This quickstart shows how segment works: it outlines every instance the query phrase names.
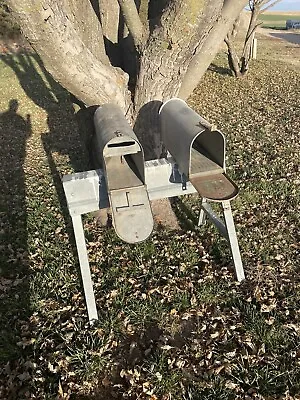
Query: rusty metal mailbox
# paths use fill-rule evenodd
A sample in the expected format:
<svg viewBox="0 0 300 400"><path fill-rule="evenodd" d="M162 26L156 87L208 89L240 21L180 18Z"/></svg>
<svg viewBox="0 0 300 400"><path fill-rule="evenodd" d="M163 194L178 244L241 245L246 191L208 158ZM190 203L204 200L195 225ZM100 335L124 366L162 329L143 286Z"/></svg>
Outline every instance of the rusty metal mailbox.
<svg viewBox="0 0 300 400"><path fill-rule="evenodd" d="M94 116L96 147L96 158L101 161L105 176L108 195L112 211L112 218L114 227L117 234L122 240L131 243L135 243L145 240L151 233L153 229L153 219L147 189L145 182L144 159L143 150L137 138L132 129L126 120L121 109L117 106L112 104L105 104L97 109Z"/></svg>
<svg viewBox="0 0 300 400"><path fill-rule="evenodd" d="M238 193L238 189L234 182L225 174L225 139L223 134L217 130L212 129L212 126L204 119L194 111L181 99L174 98L165 102L161 107L159 113L160 122L163 142L177 163L180 171L192 184L201 196L211 201L219 202L233 199Z"/></svg>

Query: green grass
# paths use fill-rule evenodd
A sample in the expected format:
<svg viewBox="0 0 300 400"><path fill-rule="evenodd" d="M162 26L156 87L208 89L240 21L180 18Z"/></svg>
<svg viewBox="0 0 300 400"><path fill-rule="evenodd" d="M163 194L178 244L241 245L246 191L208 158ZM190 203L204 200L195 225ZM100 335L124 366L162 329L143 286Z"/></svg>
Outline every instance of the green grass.
<svg viewBox="0 0 300 400"><path fill-rule="evenodd" d="M97 226L92 216L87 216L84 221L99 317L99 322L91 328L88 324L72 229L60 183L60 175L88 168L88 162L68 96L48 75L37 57L22 55L14 57L7 55L0 58L0 70L5 95L1 96L0 197L0 289L1 309L0 332L0 398L81 399L141 398L146 399L234 399L257 395L261 399L278 398L288 392L293 396L300 393L299 340L299 203L299 100L297 92L300 73L278 62L262 60L256 61L245 79L239 80L210 71L189 101L193 108L223 131L227 137L228 174L235 179L242 192L232 204L247 280L240 285L235 282L231 257L227 244L209 224L200 229L194 226L199 212L199 198L189 195L173 205L185 229L175 232L159 229L145 243L129 245L119 241L112 229L105 230ZM17 115L6 113L11 99L18 100ZM226 67L223 56L216 60L217 66Z"/></svg>
<svg viewBox="0 0 300 400"><path fill-rule="evenodd" d="M264 13L259 16L259 21L263 21L262 27L268 28L281 29L285 29L286 27L286 20L298 20L300 19L300 15L298 14L293 15L291 14L285 14L273 13L267 14L269 13Z"/></svg>

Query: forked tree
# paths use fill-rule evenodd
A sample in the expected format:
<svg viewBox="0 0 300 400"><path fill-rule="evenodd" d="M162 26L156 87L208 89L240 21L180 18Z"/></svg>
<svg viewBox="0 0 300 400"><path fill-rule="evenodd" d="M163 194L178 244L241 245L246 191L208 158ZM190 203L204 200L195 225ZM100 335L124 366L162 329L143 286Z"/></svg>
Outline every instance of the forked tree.
<svg viewBox="0 0 300 400"><path fill-rule="evenodd" d="M251 59L251 49L256 30L262 23L258 20L260 15L272 7L281 0L249 0L249 4L250 18L249 25L246 34L242 54L243 55L239 58L235 49L234 43L234 39L238 32L239 24L239 16L235 21L232 28L225 37L225 41L227 45L228 51L228 59L229 65L231 69L236 77L240 77L244 75L248 72L250 59Z"/></svg>
<svg viewBox="0 0 300 400"><path fill-rule="evenodd" d="M79 0L7 0L7 4L14 13L25 36L41 58L46 68L59 83L87 106L109 103L118 104L131 122L144 147L146 158L161 156L162 146L157 123L157 110L162 101L174 96L187 99L197 85L216 54L229 29L246 4L248 0Z"/></svg>

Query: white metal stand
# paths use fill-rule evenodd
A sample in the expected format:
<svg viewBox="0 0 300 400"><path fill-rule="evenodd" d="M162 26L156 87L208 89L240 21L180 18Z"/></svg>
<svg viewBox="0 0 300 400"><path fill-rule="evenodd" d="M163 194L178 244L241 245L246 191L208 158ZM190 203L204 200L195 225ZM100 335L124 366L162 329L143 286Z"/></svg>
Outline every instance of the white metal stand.
<svg viewBox="0 0 300 400"><path fill-rule="evenodd" d="M89 320L91 322L98 319L97 311L92 282L81 215L101 209L109 207L106 185L102 170L93 170L64 176L62 180L67 202L73 225L79 261L86 302ZM145 177L149 198L151 200L171 197L194 193L196 192L195 188L188 182L181 182L178 178L178 169L172 158L168 159L154 160L145 163ZM206 215L220 232L229 242L233 258L237 279L239 282L245 278L236 233L229 200L222 202L225 224L220 219L213 211L207 199L202 199L199 221L199 225L205 224Z"/></svg>

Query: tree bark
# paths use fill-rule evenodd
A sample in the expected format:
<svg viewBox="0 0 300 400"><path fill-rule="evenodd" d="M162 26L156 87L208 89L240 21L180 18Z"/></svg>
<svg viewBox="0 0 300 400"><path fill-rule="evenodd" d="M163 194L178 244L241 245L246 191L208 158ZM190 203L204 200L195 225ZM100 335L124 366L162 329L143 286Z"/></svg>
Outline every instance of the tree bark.
<svg viewBox="0 0 300 400"><path fill-rule="evenodd" d="M228 34L226 38L225 37L225 42L227 46L228 50L228 60L229 66L232 72L234 73L235 77L241 77L242 74L241 73L240 67L239 58L236 52L232 41L229 37Z"/></svg>
<svg viewBox="0 0 300 400"><path fill-rule="evenodd" d="M118 0L111 0L108 2L105 0L98 0L99 17L101 24L104 38L114 44L117 44L119 40L119 24L120 12L119 7Z"/></svg>
<svg viewBox="0 0 300 400"><path fill-rule="evenodd" d="M244 75L248 72L249 67L249 63L251 56L251 48L255 32L257 28L257 21L259 14L259 8L257 8L254 4L254 8L251 12L251 16L249 26L246 35L245 41L242 58L241 59L241 74Z"/></svg>
<svg viewBox="0 0 300 400"><path fill-rule="evenodd" d="M122 20L122 16L120 13L120 8L117 0L111 0L108 2L105 0L93 0L95 12L99 15L99 19L101 23L105 48L106 53L112 65L112 66L123 67L122 62L122 55L120 49L120 42L119 44L120 34L123 38L123 29L120 33L120 23Z"/></svg>
<svg viewBox="0 0 300 400"><path fill-rule="evenodd" d="M195 49L201 41L205 40L207 34L207 30L213 25L220 11L221 6L219 2L213 5L200 1L190 0L180 1L178 0L174 2L172 7L166 9L151 35L141 56L139 74L134 99L134 116L138 118L135 128L141 140L146 148L146 152L147 157L160 156L165 153L160 136L157 122L152 117L146 118L146 110L151 110L155 109L159 103L172 97L177 96L188 65L193 56ZM138 114L142 108L142 117ZM141 120L145 124L144 129ZM156 112L156 119L158 115ZM149 143L147 143L149 137Z"/></svg>
<svg viewBox="0 0 300 400"><path fill-rule="evenodd" d="M52 74L54 78L78 98L88 105L108 103L113 98L115 103L126 109L130 97L127 88L128 77L121 69L112 67L100 41L101 51L101 59L97 58L76 31L77 26L73 26L74 17L67 1L63 9L57 3L50 0L23 0L20 5L20 0L9 0L8 4L13 10L17 10L16 16L19 21L25 36L41 57L47 70ZM89 11L94 15L93 10Z"/></svg>
<svg viewBox="0 0 300 400"><path fill-rule="evenodd" d="M220 17L209 32L205 41L196 49L196 53L190 64L179 92L179 97L180 97L186 100L198 84L202 76L213 60L223 41L227 33L232 26L237 17L241 12L247 3L243 0L234 0L236 1L225 0Z"/></svg>
<svg viewBox="0 0 300 400"><path fill-rule="evenodd" d="M202 1L190 0L182 1L178 0L173 3L172 7L166 9L159 22L156 26L149 39L141 58L140 69L135 96L135 107L139 108L144 104L150 101L157 100L164 101L170 97L178 94L184 76L189 64L193 57L195 50L205 39L208 31L215 22L220 11L220 2L217 1L213 6Z"/></svg>
<svg viewBox="0 0 300 400"><path fill-rule="evenodd" d="M164 152L157 123L158 109L161 102L175 96L187 98L198 83L217 52L228 30L247 1L243 0L215 0L214 2L206 0L149 0L147 5L146 0L98 0L7 0L10 7L16 11L25 36L40 55L47 69L58 82L88 106L112 102L120 105L128 119L135 125L136 132L144 144L147 158L162 156ZM144 20L148 9L149 27L142 23L138 11L141 3ZM123 37L127 25L130 32ZM121 55L125 48L126 54L122 61ZM113 54L112 49L116 50L117 58ZM133 42L138 52L132 47Z"/></svg>
<svg viewBox="0 0 300 400"><path fill-rule="evenodd" d="M124 17L125 22L131 35L133 39L134 44L138 51L141 51L142 47L144 43L146 33L143 25L139 16L137 8L134 0L118 0L121 9Z"/></svg>
<svg viewBox="0 0 300 400"><path fill-rule="evenodd" d="M99 59L108 61L106 58L102 29L99 19L94 11L90 2L78 2L78 0L68 0L68 2L64 3L65 9L68 16L76 32L78 32L79 37L82 41L85 47L87 47L96 58ZM85 29L86 19L88 19L91 26L93 26L93 29Z"/></svg>

